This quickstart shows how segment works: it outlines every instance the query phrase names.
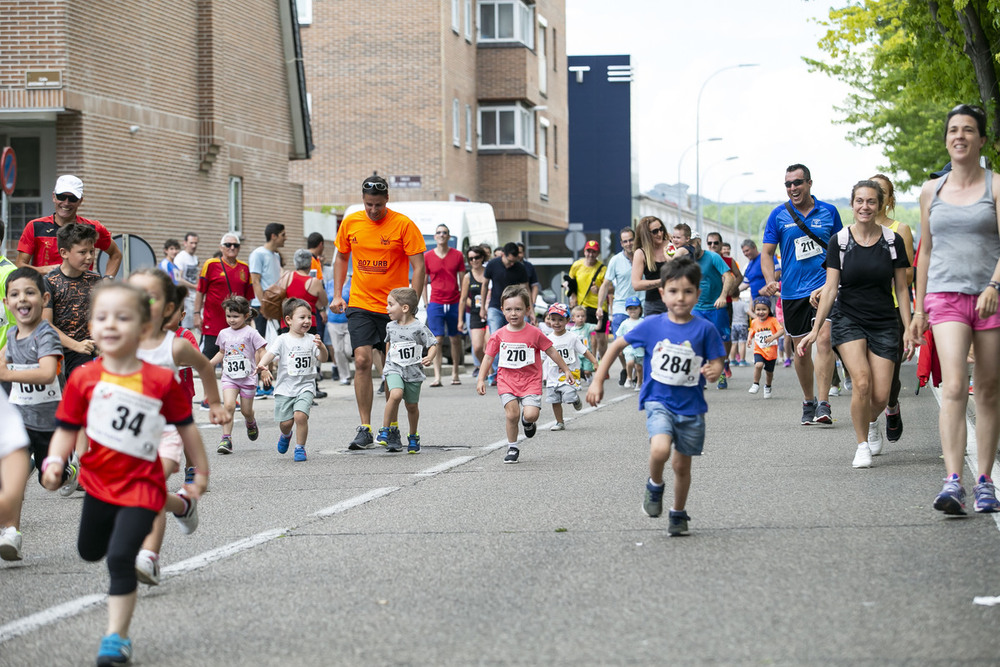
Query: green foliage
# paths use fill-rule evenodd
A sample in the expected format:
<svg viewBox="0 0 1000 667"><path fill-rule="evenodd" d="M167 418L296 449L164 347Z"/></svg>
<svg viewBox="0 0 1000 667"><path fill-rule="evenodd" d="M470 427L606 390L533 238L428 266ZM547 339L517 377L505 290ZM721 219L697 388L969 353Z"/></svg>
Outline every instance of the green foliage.
<svg viewBox="0 0 1000 667"><path fill-rule="evenodd" d="M966 39L958 14L971 4L988 41L994 70L1000 62L1000 0L866 0L830 11L829 20L818 22L829 29L818 45L828 56L827 61L805 59L813 71L821 71L850 85L853 90L843 105L835 108L842 116L837 122L849 125L848 139L862 146L884 146L888 164L879 168L897 174L897 188L903 191L926 180L928 173L941 167L948 159L942 138L945 112L958 103L983 104L990 119L998 120L994 111L1000 104L1000 91L983 103L973 62L963 50ZM998 156L997 145L988 143L984 153L995 164ZM937 7L936 19L931 7Z"/></svg>

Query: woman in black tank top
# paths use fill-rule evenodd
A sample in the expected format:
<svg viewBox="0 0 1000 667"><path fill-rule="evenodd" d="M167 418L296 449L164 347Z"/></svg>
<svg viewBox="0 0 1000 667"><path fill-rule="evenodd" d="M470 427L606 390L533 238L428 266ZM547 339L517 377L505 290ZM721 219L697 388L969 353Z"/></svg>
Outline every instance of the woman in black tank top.
<svg viewBox="0 0 1000 667"><path fill-rule="evenodd" d="M479 246L472 246L466 251L466 256L470 269L463 277L459 305L459 329L464 333L466 326L465 313L469 313L469 322L468 327L474 355L477 360L482 359L485 351L487 322L480 317L482 301L484 294L483 283L485 279L484 270L487 254L486 250Z"/></svg>
<svg viewBox="0 0 1000 667"><path fill-rule="evenodd" d="M666 309L659 292L660 282L660 271L667 261L666 250L668 236L665 224L656 216L646 216L640 220L636 227L637 246L633 257L632 282L633 290L645 292L644 315L653 315L663 313Z"/></svg>

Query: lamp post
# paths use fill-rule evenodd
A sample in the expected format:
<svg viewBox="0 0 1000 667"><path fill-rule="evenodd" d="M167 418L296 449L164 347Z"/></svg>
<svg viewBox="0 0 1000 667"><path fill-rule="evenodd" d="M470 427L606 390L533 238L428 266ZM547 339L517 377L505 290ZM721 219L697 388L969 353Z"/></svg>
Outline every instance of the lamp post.
<svg viewBox="0 0 1000 667"><path fill-rule="evenodd" d="M700 193L700 152L697 147L700 142L700 105L702 94L709 81L720 73L733 69L759 66L755 63L743 63L722 68L716 71L706 78L701 87L697 98L696 111L696 183L697 211L696 224L699 235L703 230L703 220Z"/></svg>
<svg viewBox="0 0 1000 667"><path fill-rule="evenodd" d="M738 174L735 174L724 181L720 186L717 202L718 210L718 222L721 229L722 226L722 218L721 214L722 208L722 192L726 184L737 178L754 175L754 172L750 171L746 171ZM734 233L735 231L735 225L734 227ZM736 232L737 236L738 232ZM738 208L737 213L738 215Z"/></svg>
<svg viewBox="0 0 1000 667"><path fill-rule="evenodd" d="M678 162L676 187L677 193L678 217L677 223L681 222L680 216L681 204L681 168L684 157L694 148L699 144L695 143L687 147L682 153ZM702 141L705 142L723 141L722 137L710 137Z"/></svg>

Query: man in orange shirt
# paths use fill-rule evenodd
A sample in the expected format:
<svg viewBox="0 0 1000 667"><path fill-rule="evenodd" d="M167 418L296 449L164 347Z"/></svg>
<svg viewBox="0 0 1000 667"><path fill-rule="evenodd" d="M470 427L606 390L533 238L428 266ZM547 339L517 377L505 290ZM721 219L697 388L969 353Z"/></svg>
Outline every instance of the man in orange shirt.
<svg viewBox="0 0 1000 667"><path fill-rule="evenodd" d="M419 294L423 293L425 282L424 252L427 244L417 226L408 217L387 208L388 186L384 178L374 175L363 181L362 194L364 210L345 216L339 228L335 243L338 252L333 267L335 296L329 308L336 313L345 312L348 320L348 329L354 353L356 370L354 386L361 424L348 447L353 450L374 448L374 439L370 428L373 394L371 376L373 348L385 352L386 325L389 321L386 306L389 292L398 287L410 286ZM346 279L349 261L353 261L353 273L348 308L341 295ZM407 276L412 267L412 280Z"/></svg>

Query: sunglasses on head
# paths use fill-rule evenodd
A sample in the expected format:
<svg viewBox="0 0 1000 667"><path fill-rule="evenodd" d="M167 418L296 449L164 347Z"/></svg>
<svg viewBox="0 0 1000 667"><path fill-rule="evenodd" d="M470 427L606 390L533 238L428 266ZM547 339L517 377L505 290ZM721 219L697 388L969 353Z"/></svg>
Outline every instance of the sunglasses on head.
<svg viewBox="0 0 1000 667"><path fill-rule="evenodd" d="M787 188L796 187L801 185L806 182L805 179L797 179L790 181L785 181L783 185Z"/></svg>
<svg viewBox="0 0 1000 667"><path fill-rule="evenodd" d="M228 243L222 243L221 245L226 248L231 249L237 249L241 247L241 243L234 243L230 242Z"/></svg>
<svg viewBox="0 0 1000 667"><path fill-rule="evenodd" d="M386 192L388 188L385 183L379 182L368 181L363 183L363 190L367 191L371 190L379 192Z"/></svg>
<svg viewBox="0 0 1000 667"><path fill-rule="evenodd" d="M71 203L75 203L81 200L74 195L69 193L59 193L55 195L57 200L62 201L67 201Z"/></svg>

